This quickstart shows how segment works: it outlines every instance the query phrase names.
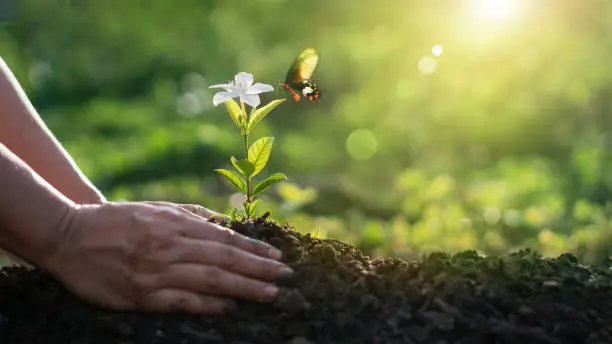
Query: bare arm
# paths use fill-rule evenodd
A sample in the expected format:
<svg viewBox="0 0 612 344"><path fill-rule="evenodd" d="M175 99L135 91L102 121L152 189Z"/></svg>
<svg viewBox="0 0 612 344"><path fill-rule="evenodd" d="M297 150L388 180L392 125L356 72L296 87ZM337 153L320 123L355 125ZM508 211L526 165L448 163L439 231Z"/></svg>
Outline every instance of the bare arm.
<svg viewBox="0 0 612 344"><path fill-rule="evenodd" d="M0 247L26 260L31 263L36 264L42 259L53 254L62 233L57 233L59 228L65 227L64 222L69 220L76 207L75 203L64 196L3 145L0 144L0 196Z"/></svg>
<svg viewBox="0 0 612 344"><path fill-rule="evenodd" d="M44 123L32 105L24 91L4 61L0 57L0 143L3 144L47 181L68 198L79 204L96 204L105 201L104 197L78 168L73 160Z"/></svg>

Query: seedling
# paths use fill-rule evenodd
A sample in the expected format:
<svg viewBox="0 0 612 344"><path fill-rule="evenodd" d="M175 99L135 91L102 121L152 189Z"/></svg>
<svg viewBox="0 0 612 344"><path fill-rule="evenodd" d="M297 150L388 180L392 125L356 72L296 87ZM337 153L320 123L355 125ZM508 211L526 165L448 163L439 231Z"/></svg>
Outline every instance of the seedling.
<svg viewBox="0 0 612 344"><path fill-rule="evenodd" d="M276 99L258 109L260 102L259 93L272 91L273 87L267 84L257 83L253 84L254 79L252 74L241 72L235 76L234 80L226 84L211 85L210 88L222 88L226 91L217 93L213 98L213 105L224 103L231 118L238 128L241 136L244 150L244 158L240 159L231 155L230 161L235 170L221 169L214 169L244 195L243 206L242 210L245 220L253 218L258 201L257 196L275 184L288 179L283 173L277 172L256 183L254 177L258 176L268 163L275 137L262 137L249 145L250 134L255 127L274 109L287 99ZM238 220L240 209L233 208L230 213L231 220ZM239 103L232 99L239 98ZM247 104L251 111L247 111Z"/></svg>

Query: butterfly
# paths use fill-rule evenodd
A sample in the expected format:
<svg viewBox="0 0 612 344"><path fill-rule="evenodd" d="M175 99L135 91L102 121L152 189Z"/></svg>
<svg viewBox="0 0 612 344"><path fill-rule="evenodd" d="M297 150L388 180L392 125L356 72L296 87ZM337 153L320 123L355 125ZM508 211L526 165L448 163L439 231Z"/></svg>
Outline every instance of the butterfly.
<svg viewBox="0 0 612 344"><path fill-rule="evenodd" d="M299 102L302 96L310 101L314 101L319 99L321 95L318 86L311 78L317 66L319 59L318 53L312 48L306 48L294 61L287 74L284 83L280 83L278 84L287 89L292 95L295 102Z"/></svg>

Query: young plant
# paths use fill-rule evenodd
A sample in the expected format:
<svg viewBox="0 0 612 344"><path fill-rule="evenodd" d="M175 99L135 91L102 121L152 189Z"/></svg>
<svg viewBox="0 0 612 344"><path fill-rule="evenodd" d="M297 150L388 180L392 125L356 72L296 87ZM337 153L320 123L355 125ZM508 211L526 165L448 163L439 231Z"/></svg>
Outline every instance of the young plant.
<svg viewBox="0 0 612 344"><path fill-rule="evenodd" d="M234 156L230 156L230 161L235 170L219 169L214 170L226 179L244 195L243 207L244 217L247 221L254 216L258 201L257 196L276 183L288 179L283 173L275 173L255 184L254 177L260 174L268 162L275 137L263 137L258 139L249 146L249 141L252 130L274 109L287 99L280 99L274 100L258 109L260 102L259 94L272 91L273 87L267 84L257 83L253 84L254 79L251 73L239 72L233 80L226 84L211 85L210 88L221 88L225 90L214 95L212 103L216 106L221 103L225 103L229 115L240 131L244 150L244 158L239 159ZM238 218L238 209L233 208L230 216L233 221ZM245 104L251 107L248 113ZM239 104L233 99L239 97Z"/></svg>

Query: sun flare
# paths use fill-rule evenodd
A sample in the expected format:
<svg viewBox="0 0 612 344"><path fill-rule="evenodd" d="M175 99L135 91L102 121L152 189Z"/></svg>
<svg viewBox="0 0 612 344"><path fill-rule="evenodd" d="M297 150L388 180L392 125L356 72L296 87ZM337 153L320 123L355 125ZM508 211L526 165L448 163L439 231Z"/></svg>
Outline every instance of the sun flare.
<svg viewBox="0 0 612 344"><path fill-rule="evenodd" d="M479 20L488 21L501 21L509 19L518 14L523 2L522 0L472 0L472 11Z"/></svg>

